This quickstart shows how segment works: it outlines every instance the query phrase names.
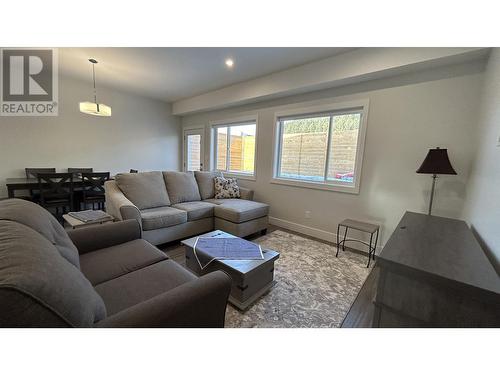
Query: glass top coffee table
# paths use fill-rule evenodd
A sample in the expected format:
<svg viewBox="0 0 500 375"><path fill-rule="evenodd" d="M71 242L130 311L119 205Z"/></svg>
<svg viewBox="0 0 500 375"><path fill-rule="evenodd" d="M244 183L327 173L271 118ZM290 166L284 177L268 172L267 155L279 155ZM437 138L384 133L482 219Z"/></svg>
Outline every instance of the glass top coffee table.
<svg viewBox="0 0 500 375"><path fill-rule="evenodd" d="M197 275L201 275L218 270L226 272L232 279L232 287L229 302L240 310L245 310L254 302L276 284L274 280L274 263L279 257L279 253L273 250L267 249L262 249L264 259L260 260L215 260L202 269L195 257L193 247L198 237L207 237L234 238L235 236L219 230L218 230L190 238L181 242L186 248L186 266Z"/></svg>

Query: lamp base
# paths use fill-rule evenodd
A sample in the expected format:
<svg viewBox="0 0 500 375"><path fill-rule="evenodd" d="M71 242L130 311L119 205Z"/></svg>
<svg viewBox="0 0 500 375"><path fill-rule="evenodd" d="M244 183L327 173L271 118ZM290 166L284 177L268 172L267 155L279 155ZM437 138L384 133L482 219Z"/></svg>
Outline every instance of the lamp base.
<svg viewBox="0 0 500 375"><path fill-rule="evenodd" d="M435 189L436 180L438 176L435 174L433 174L432 177L433 181L432 182L431 194L430 199L428 213L428 215L431 215L432 210L433 200Z"/></svg>

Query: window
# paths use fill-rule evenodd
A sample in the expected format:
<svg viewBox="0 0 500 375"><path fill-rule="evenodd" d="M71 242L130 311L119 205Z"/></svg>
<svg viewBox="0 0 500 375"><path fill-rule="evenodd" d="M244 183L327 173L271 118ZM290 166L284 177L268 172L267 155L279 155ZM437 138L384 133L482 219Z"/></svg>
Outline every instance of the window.
<svg viewBox="0 0 500 375"><path fill-rule="evenodd" d="M362 134L363 122L365 114L365 107L356 107L349 109L339 109L302 115L289 115L277 116L277 149L273 182L284 183L302 186L316 187L334 190L357 192L359 187L359 175L364 140Z"/></svg>
<svg viewBox="0 0 500 375"><path fill-rule="evenodd" d="M214 146L214 169L225 172L253 176L255 168L256 121L247 122L217 125L213 126Z"/></svg>
<svg viewBox="0 0 500 375"><path fill-rule="evenodd" d="M201 169L200 165L201 161L200 159L201 141L201 137L198 133L194 135L187 135L187 171L198 171Z"/></svg>
<svg viewBox="0 0 500 375"><path fill-rule="evenodd" d="M184 129L184 146L183 144L184 151L184 171L198 171L203 170L204 156L204 135L205 129L202 128L198 129Z"/></svg>

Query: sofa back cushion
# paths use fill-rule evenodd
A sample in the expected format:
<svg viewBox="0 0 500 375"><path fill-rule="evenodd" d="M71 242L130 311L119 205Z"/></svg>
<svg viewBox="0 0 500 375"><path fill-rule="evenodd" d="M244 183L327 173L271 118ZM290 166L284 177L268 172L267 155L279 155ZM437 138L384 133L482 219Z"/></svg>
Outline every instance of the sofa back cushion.
<svg viewBox="0 0 500 375"><path fill-rule="evenodd" d="M79 268L79 255L77 249L70 239L67 233L62 226L49 211L34 203L29 201L18 199L9 199L0 202L0 220L4 219L17 222L27 226L39 233L55 246L61 255L63 257L77 268Z"/></svg>
<svg viewBox="0 0 500 375"><path fill-rule="evenodd" d="M77 268L61 256L59 252L51 242L41 234L25 225L10 220L0 220L0 307L0 326L23 327L71 326L78 327L91 327L95 322L106 318L106 310L103 300L95 291L90 283Z"/></svg>
<svg viewBox="0 0 500 375"><path fill-rule="evenodd" d="M218 171L194 171L195 177L198 184L199 190L202 200L214 198L215 192L214 185L214 181L215 177L222 177L222 173Z"/></svg>
<svg viewBox="0 0 500 375"><path fill-rule="evenodd" d="M127 198L136 206L141 210L144 209L167 206L171 204L166 188L162 173L158 171L152 172L130 173L119 174L115 177L117 185Z"/></svg>
<svg viewBox="0 0 500 375"><path fill-rule="evenodd" d="M163 173L169 196L172 204L174 204L191 201L200 201L201 199L197 183L195 178L193 172L183 172L167 171Z"/></svg>

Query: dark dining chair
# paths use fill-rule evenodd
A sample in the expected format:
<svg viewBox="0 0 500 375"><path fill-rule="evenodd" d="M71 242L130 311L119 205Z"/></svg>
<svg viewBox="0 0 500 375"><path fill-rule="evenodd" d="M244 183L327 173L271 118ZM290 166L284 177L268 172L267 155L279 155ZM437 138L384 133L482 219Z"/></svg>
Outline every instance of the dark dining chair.
<svg viewBox="0 0 500 375"><path fill-rule="evenodd" d="M73 206L73 173L37 173L38 187L40 194L40 205L48 210L55 209L55 216L62 224L63 222L62 215L66 213L67 209L72 210Z"/></svg>
<svg viewBox="0 0 500 375"><path fill-rule="evenodd" d="M93 168L68 168L67 170L68 172L73 174L73 177L74 181L72 182L78 182L77 179L79 180L82 179L82 173L91 173L93 172ZM83 187L79 186L74 186L74 201L75 207L73 208L77 211L79 211L81 206L81 202L83 201Z"/></svg>
<svg viewBox="0 0 500 375"><path fill-rule="evenodd" d="M85 210L90 203L92 205L92 209L95 209L97 203L97 209L101 209L104 210L105 206L105 196L104 183L110 179L110 172L95 172L93 173L82 173L83 187L83 196L82 203Z"/></svg>
<svg viewBox="0 0 500 375"><path fill-rule="evenodd" d="M54 173L56 172L56 168L25 168L25 172L27 180L28 179L36 179L38 173ZM29 192L29 197L28 199L36 203L40 203L40 193L38 190L34 189L30 189Z"/></svg>
<svg viewBox="0 0 500 375"><path fill-rule="evenodd" d="M128 173L138 173L138 170L134 169L130 169L130 172Z"/></svg>
<svg viewBox="0 0 500 375"><path fill-rule="evenodd" d="M25 168L26 178L37 178L37 174L40 173L56 173L56 168Z"/></svg>
<svg viewBox="0 0 500 375"><path fill-rule="evenodd" d="M93 168L69 168L66 170L70 173L73 173L75 179L76 178L82 178L82 173L91 173L93 172Z"/></svg>

